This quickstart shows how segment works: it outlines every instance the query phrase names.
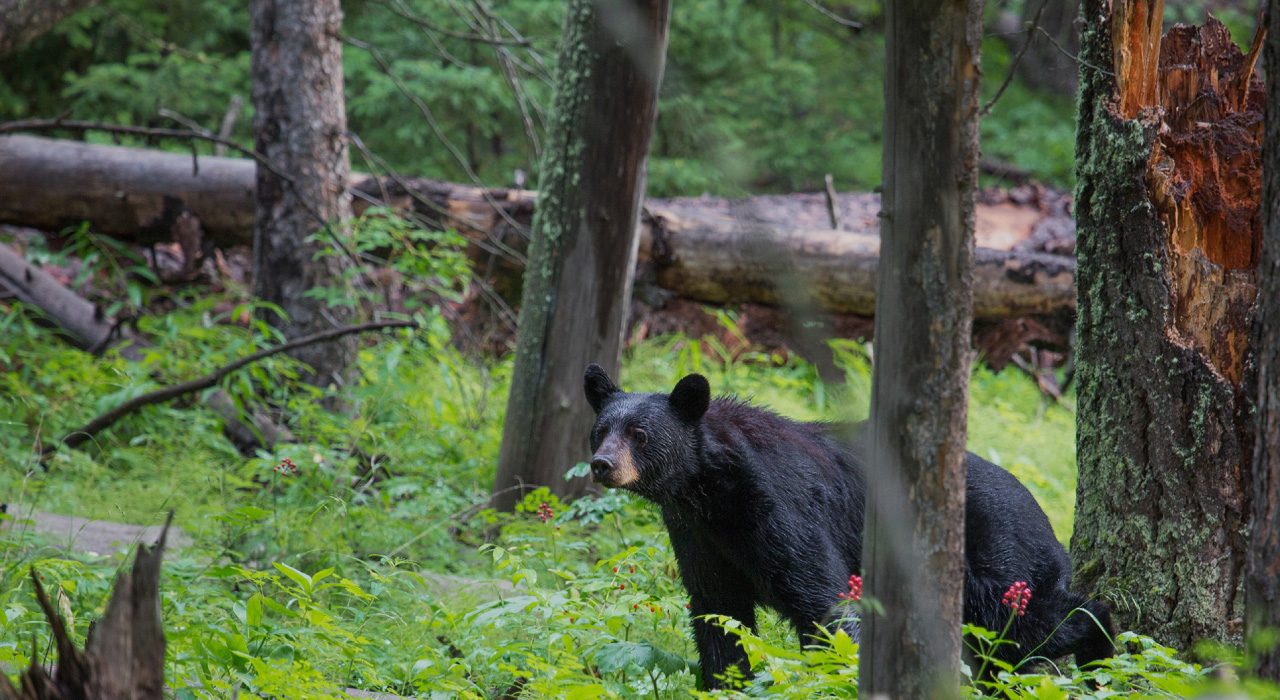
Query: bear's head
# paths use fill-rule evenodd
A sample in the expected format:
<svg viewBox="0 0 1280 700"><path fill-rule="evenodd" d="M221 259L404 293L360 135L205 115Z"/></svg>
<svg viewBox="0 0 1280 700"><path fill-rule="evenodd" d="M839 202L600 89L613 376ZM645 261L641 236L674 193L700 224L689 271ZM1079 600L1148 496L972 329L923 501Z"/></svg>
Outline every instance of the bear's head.
<svg viewBox="0 0 1280 700"><path fill-rule="evenodd" d="M681 379L670 394L623 392L610 378L602 367L591 363L584 373L584 394L597 416L590 437L592 451L591 472L593 480L603 485L628 489L659 503L678 490L680 483L694 465L697 427L710 404L710 386L703 376L694 373Z"/></svg>

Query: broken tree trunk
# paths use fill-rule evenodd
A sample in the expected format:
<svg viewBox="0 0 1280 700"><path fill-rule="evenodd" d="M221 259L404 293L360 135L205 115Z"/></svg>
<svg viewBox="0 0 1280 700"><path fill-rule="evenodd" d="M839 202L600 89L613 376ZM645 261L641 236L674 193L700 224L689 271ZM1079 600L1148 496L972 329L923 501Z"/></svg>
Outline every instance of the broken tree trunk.
<svg viewBox="0 0 1280 700"><path fill-rule="evenodd" d="M39 654L33 654L30 667L20 675L20 690L15 688L4 673L0 673L0 700L44 700L50 698L82 698L86 700L115 700L122 697L140 700L161 700L164 696L164 662L166 642L163 629L159 591L160 568L167 534L173 518L172 511L154 546L140 545L131 570L119 573L104 613L91 629L83 651L76 648L57 608L47 595L36 571L32 568L31 575L38 602L50 626L58 660L51 676L38 662Z"/></svg>
<svg viewBox="0 0 1280 700"><path fill-rule="evenodd" d="M1249 336L1261 229L1258 211L1263 90L1253 71L1261 36L1247 55L1239 50L1222 24L1212 18L1202 27L1176 26L1162 39L1162 0L1087 0L1083 16L1076 211L1079 230L1078 454L1079 478L1072 552L1078 588L1100 594L1113 605L1121 625L1185 650L1198 638L1226 639L1238 633L1245 545L1253 439Z"/></svg>
<svg viewBox="0 0 1280 700"><path fill-rule="evenodd" d="M710 303L778 303L785 292L814 302L826 312L874 314L875 274L879 252L879 195L844 193L836 198L841 230L830 230L830 215L825 194L758 196L739 201L710 198L647 200L639 225L639 263L658 285L682 297ZM142 244L168 239L175 220L189 209L213 243L221 247L252 243L255 165L252 161L89 144L26 136L0 136L0 171L24 173L22 178L0 178L0 221L53 231L88 220L95 232ZM1075 309L1074 230L1065 199L1046 194L1022 201L1000 196L977 205L974 311L976 317L1010 317ZM421 178L395 179L353 175L357 215L374 199L411 211L434 226L455 227L474 244L470 251L479 271L490 271L495 288L508 300L519 299L523 258L537 193L525 190L482 188ZM798 270L804 286L796 290L784 290L778 271Z"/></svg>

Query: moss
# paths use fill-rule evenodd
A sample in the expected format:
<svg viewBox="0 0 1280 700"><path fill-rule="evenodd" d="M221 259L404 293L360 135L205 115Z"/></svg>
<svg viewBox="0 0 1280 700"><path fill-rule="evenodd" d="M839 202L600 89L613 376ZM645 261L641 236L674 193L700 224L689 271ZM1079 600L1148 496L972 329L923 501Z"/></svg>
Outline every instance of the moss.
<svg viewBox="0 0 1280 700"><path fill-rule="evenodd" d="M1145 169L1156 128L1149 122L1119 119L1110 111L1114 86L1107 72L1082 70L1077 147L1077 181L1079 377L1077 509L1072 549L1078 583L1116 604L1118 623L1184 648L1200 636L1220 636L1235 613L1231 604L1240 556L1232 547L1233 503L1220 494L1240 478L1248 435L1237 422L1235 396L1198 354L1170 341L1167 327L1171 325L1167 237L1147 196ZM1110 65L1110 41L1104 2L1088 0L1083 10L1082 59L1105 69Z"/></svg>

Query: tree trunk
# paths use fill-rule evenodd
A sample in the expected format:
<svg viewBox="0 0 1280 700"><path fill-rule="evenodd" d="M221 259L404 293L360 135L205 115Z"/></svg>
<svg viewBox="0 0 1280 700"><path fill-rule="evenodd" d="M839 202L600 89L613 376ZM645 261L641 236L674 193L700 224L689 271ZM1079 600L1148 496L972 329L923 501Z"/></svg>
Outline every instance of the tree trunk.
<svg viewBox="0 0 1280 700"><path fill-rule="evenodd" d="M346 324L355 315L351 306L329 305L327 299L304 296L308 291L344 285L342 274L347 261L343 255L315 256L327 247L345 248L347 235L344 224L350 216L350 197L346 190L350 171L343 85L341 38L342 11L338 0L250 0L255 150L273 162L291 181L260 165L257 169L254 250L255 295L280 307L288 316L287 320L270 311L263 316L287 337L299 337ZM299 349L293 356L311 366L310 380L322 387L338 380L355 358L356 338L348 337L336 342Z"/></svg>
<svg viewBox="0 0 1280 700"><path fill-rule="evenodd" d="M956 695L961 645L966 422L972 312L971 270L973 264L978 152L978 103L982 0L938 4L927 0L902 1L886 5L886 53L883 227L875 334L876 367L873 375L867 519L863 561L866 593L881 603L888 614L864 616L858 696L900 699Z"/></svg>
<svg viewBox="0 0 1280 700"><path fill-rule="evenodd" d="M572 0L558 61L554 116L540 170L543 178L525 277L514 371L494 492L494 506L508 511L521 497L524 486L547 485L557 494L581 493L586 481L565 482L564 471L589 455L590 408L582 398L582 371L594 361L617 377L638 244L635 231L643 200L649 145L652 138L667 41L671 0L639 0L632 4L607 0Z"/></svg>
<svg viewBox="0 0 1280 700"><path fill-rule="evenodd" d="M1249 511L1250 450L1253 444L1249 327L1260 238L1259 200L1262 87L1252 72L1260 41L1244 56L1216 19L1199 28L1178 26L1161 40L1162 0L1087 0L1083 15L1080 113L1077 142L1078 310L1078 489L1072 552L1078 588L1106 597L1121 625L1185 650L1197 639L1238 637L1239 593L1245 553L1244 528Z"/></svg>
<svg viewBox="0 0 1280 700"><path fill-rule="evenodd" d="M1280 683L1280 639L1265 640L1264 636L1280 634L1280 118L1280 85L1273 79L1267 86L1266 113L1273 116L1265 121L1263 141L1263 187L1261 200L1262 244L1258 284L1259 290L1255 321L1255 364L1258 374L1258 385L1252 492L1253 509L1245 584L1247 609L1246 630L1256 654L1254 670L1261 677ZM1266 46L1264 51L1265 71L1267 76L1280 76L1280 0L1267 2Z"/></svg>
<svg viewBox="0 0 1280 700"><path fill-rule="evenodd" d="M874 314L878 252L880 195L842 192L836 198L841 230L833 232L824 194L762 195L735 201L716 198L649 199L639 222L639 259L661 287L683 297L710 303L779 303L781 270L799 271L807 287L802 291L819 309L835 313ZM249 160L190 155L24 136L0 136L0 172L23 172L23 178L0 178L0 221L54 231L88 220L93 231L137 243L167 242L176 219L189 210L213 244L224 247L253 242L254 164ZM997 318L1072 311L1075 305L1074 229L1066 197L1047 191L1029 199L993 195L977 206L977 257L973 283L975 316ZM512 303L520 300L522 265L494 253L493 239L523 255L528 238L507 220L526 225L534 214L535 191L487 188L420 178L405 178L398 182L356 173L351 186L402 211L411 211L430 225L455 228L474 243L469 252L479 269L490 271L495 288ZM357 214L368 204L358 198L353 204Z"/></svg>
<svg viewBox="0 0 1280 700"><path fill-rule="evenodd" d="M97 0L0 0L0 57L7 56L54 27L64 19L87 7L97 4Z"/></svg>

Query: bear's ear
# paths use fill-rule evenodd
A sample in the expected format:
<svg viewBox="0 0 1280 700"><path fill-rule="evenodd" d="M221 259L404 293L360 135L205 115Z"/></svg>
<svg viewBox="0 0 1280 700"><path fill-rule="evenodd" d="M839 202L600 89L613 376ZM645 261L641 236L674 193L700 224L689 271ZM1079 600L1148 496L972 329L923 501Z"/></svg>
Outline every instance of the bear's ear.
<svg viewBox="0 0 1280 700"><path fill-rule="evenodd" d="M706 378L698 374L690 374L679 381L669 396L669 402L674 412L682 421L692 424L701 419L709 407L710 399L710 387Z"/></svg>
<svg viewBox="0 0 1280 700"><path fill-rule="evenodd" d="M620 390L609 377L606 372L600 365L592 363L586 369L584 375L584 391L588 402L596 413L600 412L609 397Z"/></svg>

